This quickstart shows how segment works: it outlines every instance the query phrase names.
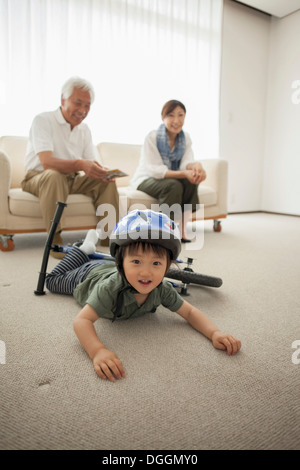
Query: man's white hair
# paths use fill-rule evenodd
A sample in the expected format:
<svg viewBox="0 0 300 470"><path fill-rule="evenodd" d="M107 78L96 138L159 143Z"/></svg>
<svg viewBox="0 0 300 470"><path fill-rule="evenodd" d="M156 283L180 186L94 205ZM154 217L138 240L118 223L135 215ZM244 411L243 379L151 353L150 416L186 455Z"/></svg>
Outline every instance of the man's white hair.
<svg viewBox="0 0 300 470"><path fill-rule="evenodd" d="M91 84L91 83L84 79L79 77L70 77L64 84L61 91L62 96L64 99L68 99L72 94L75 88L83 89L84 91L88 91L90 95L91 101L91 103L93 103L95 96L94 90L92 85Z"/></svg>

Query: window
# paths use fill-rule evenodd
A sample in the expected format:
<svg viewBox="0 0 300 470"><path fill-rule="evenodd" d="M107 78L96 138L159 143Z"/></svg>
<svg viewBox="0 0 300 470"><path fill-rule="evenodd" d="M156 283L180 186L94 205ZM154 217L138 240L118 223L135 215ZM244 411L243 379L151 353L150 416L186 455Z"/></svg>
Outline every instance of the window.
<svg viewBox="0 0 300 470"><path fill-rule="evenodd" d="M188 110L184 129L190 133L196 158L218 157L219 92L222 0L0 0L0 103L2 111L0 121L1 135L27 135L33 118L38 113L57 108L60 103L60 90L64 81L73 75L81 76L91 81L95 89L96 99L86 120L92 132L94 142L107 141L130 143L142 143L146 134L161 123L160 112L164 103L170 99L177 99L183 102Z"/></svg>

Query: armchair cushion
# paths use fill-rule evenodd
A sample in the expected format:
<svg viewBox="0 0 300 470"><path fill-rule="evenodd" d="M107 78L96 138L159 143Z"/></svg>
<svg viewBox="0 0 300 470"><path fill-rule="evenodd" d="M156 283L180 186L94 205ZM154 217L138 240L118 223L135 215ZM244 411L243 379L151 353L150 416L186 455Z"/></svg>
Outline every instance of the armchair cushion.
<svg viewBox="0 0 300 470"><path fill-rule="evenodd" d="M9 208L11 213L18 216L42 218L42 214L40 208L39 199L35 196L27 192L22 191L20 188L14 188L9 191ZM80 213L91 216L95 216L95 210L91 198L87 196L79 194L68 195L67 203L69 215L75 217Z"/></svg>

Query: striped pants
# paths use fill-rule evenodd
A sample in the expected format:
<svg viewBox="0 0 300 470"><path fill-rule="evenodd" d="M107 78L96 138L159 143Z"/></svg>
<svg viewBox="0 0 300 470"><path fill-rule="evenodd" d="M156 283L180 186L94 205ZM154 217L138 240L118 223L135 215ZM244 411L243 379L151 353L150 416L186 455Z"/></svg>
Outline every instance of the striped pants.
<svg viewBox="0 0 300 470"><path fill-rule="evenodd" d="M45 282L47 288L50 292L55 293L72 295L74 290L78 284L82 282L90 271L97 266L111 262L107 260L90 260L86 254L77 247L73 247L52 271L47 276Z"/></svg>

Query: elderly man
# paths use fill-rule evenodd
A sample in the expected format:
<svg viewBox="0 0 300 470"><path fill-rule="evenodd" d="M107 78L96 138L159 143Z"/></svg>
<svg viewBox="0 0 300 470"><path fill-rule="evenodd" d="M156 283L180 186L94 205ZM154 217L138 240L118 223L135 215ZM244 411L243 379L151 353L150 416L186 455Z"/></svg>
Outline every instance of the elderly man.
<svg viewBox="0 0 300 470"><path fill-rule="evenodd" d="M35 117L31 126L25 162L26 174L22 184L22 189L39 197L41 209L47 231L49 232L56 207L56 201L66 202L68 194L83 194L92 197L95 208L104 203L111 204L115 210L115 221L119 218L118 208L119 204L118 192L114 181L106 178L107 170L96 161L96 152L88 126L82 122L88 114L94 98L94 92L90 83L83 79L75 77L70 79L62 86L61 106L54 111L42 113ZM53 243L59 244L63 243L60 233L63 229L63 216L62 221L54 237Z"/></svg>

